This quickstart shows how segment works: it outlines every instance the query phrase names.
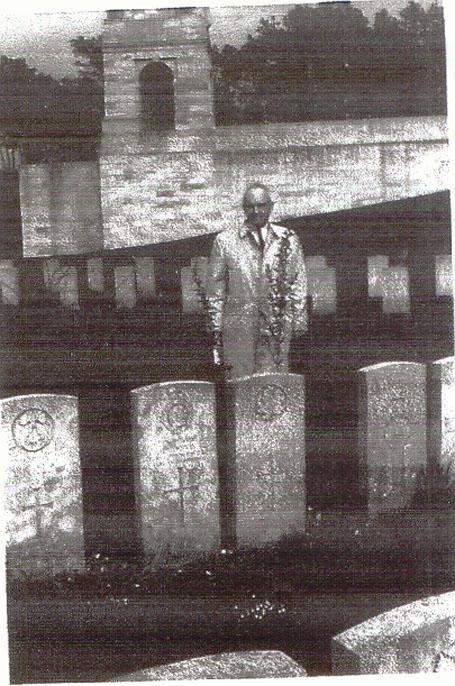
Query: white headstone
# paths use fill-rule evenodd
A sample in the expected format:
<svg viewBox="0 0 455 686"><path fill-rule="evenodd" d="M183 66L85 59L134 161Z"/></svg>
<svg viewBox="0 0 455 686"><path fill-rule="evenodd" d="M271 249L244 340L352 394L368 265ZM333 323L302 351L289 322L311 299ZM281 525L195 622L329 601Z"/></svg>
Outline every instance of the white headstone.
<svg viewBox="0 0 455 686"><path fill-rule="evenodd" d="M61 303L66 306L74 308L79 308L79 298L78 275L76 266L70 265L66 267L59 284L59 294Z"/></svg>
<svg viewBox="0 0 455 686"><path fill-rule="evenodd" d="M153 256L136 256L134 258L136 266L136 278L137 290L140 295L146 299L155 296L156 290L154 264Z"/></svg>
<svg viewBox="0 0 455 686"><path fill-rule="evenodd" d="M436 255L435 260L436 294L438 296L453 296L454 290L452 259L451 255Z"/></svg>
<svg viewBox="0 0 455 686"><path fill-rule="evenodd" d="M256 546L279 540L285 535L305 530L306 509L305 488L305 400L304 377L296 374L271 373L249 376L229 382L230 412L233 433L231 439L235 454L236 537L238 546Z"/></svg>
<svg viewBox="0 0 455 686"><path fill-rule="evenodd" d="M201 311L201 301L194 278L193 268L190 266L182 267L180 272L181 280L182 308L182 312L186 314L193 313L197 313Z"/></svg>
<svg viewBox="0 0 455 686"><path fill-rule="evenodd" d="M91 258L87 260L87 275L88 287L95 292L102 293L104 289L104 280L103 263L102 258Z"/></svg>
<svg viewBox="0 0 455 686"><path fill-rule="evenodd" d="M448 471L448 476L455 477L455 357L449 357L433 362L431 370L431 413L430 424L432 452L439 465Z"/></svg>
<svg viewBox="0 0 455 686"><path fill-rule="evenodd" d="M20 301L20 294L18 273L18 269L14 265L13 260L0 260L0 291L2 302L3 304L14 305L18 305Z"/></svg>
<svg viewBox="0 0 455 686"><path fill-rule="evenodd" d="M199 381L183 381L156 384L132 390L133 414L133 441L135 456L136 482L136 492L140 513L140 526L143 545L146 552L152 553L181 550L184 546L196 552L215 550L220 546L220 533L217 454L216 450L215 395L213 384Z"/></svg>
<svg viewBox="0 0 455 686"><path fill-rule="evenodd" d="M382 255L368 256L368 293L369 297L382 297L383 301L383 312L388 314L399 313L410 313L410 296L409 271L407 266L389 266L389 257Z"/></svg>
<svg viewBox="0 0 455 686"><path fill-rule="evenodd" d="M410 362L386 362L359 369L360 384L359 393L359 428L360 480L369 511L385 511L409 507L416 489L419 471L427 469L426 430L426 365Z"/></svg>
<svg viewBox="0 0 455 686"><path fill-rule="evenodd" d="M368 293L369 297L383 297L382 287L383 289L382 278L384 271L388 269L389 265L389 257L382 255L368 256Z"/></svg>
<svg viewBox="0 0 455 686"><path fill-rule="evenodd" d="M136 277L134 265L120 265L114 268L115 299L117 308L124 308L131 309L135 307L137 302L136 289Z"/></svg>
<svg viewBox="0 0 455 686"><path fill-rule="evenodd" d="M63 305L74 307L79 307L78 275L76 266L64 264L54 257L43 261L43 272L44 284L46 288L52 295L56 296Z"/></svg>
<svg viewBox="0 0 455 686"><path fill-rule="evenodd" d="M383 309L384 313L410 313L410 298L409 275L408 268L404 266L389 267L383 274L381 281L381 286L383 294Z"/></svg>
<svg viewBox="0 0 455 686"><path fill-rule="evenodd" d="M1 400L2 432L7 448L5 476L5 505L8 567L12 572L16 571L53 573L64 570L85 568L84 549L81 471L79 451L78 400L73 396L44 394L11 397Z"/></svg>
<svg viewBox="0 0 455 686"><path fill-rule="evenodd" d="M313 311L318 314L327 314L336 312L337 301L336 272L335 268L327 266L326 259L324 256L312 256L305 258L307 271L308 287L308 293L312 297Z"/></svg>

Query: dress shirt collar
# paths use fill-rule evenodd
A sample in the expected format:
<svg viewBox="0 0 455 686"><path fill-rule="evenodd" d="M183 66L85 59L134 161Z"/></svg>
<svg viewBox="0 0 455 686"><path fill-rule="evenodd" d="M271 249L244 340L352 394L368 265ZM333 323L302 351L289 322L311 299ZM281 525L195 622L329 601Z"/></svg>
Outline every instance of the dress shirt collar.
<svg viewBox="0 0 455 686"><path fill-rule="evenodd" d="M285 228L269 222L266 226L267 234L270 228L272 232L278 238L283 236L286 230ZM244 223L239 229L239 234L242 239L250 232L255 233L257 230Z"/></svg>

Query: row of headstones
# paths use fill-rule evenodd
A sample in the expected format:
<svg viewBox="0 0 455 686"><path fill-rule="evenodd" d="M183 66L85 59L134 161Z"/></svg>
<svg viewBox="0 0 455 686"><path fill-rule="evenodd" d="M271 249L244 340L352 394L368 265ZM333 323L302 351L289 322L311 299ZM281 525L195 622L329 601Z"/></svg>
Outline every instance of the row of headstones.
<svg viewBox="0 0 455 686"><path fill-rule="evenodd" d="M238 546L257 546L305 529L305 407L304 376L294 374L259 374L227 383L227 418L228 465L222 465L216 421L216 390L214 384L200 381L166 382L136 389L131 392L135 483L142 544L146 553L171 553L186 547L205 553L220 547L220 500L228 494L234 504L232 525ZM6 472L6 501L9 559L23 566L27 557L42 565L44 556L53 558L55 566L84 566L82 494L78 428L78 401L77 397L41 394L8 398L1 401L3 439L9 450ZM433 460L452 471L455 467L455 357L434 362L428 370L424 364L401 362L384 363L359 370L359 425L360 473L370 514L410 507L419 474ZM430 381L430 451L427 446L427 373Z"/></svg>
<svg viewBox="0 0 455 686"><path fill-rule="evenodd" d="M370 298L382 298L383 313L410 313L410 297L409 271L407 266L389 266L389 257L382 255L368 256L368 294ZM134 256L131 263L113 266L115 301L117 308L133 309L141 299L149 299L156 296L156 287L154 263L152 256ZM311 297L313 312L320 315L337 313L337 284L335 268L327 264L327 258L323 256L308 256L306 260L308 280L308 292ZM42 260L44 288L63 305L72 308L80 308L79 276L76 265L61 262L56 258ZM182 268L180 272L182 307L184 313L195 313L200 311L201 305L197 284L198 279L203 289L206 285L208 257L193 257L190 265ZM0 284L2 304L17 305L21 302L19 269L12 260L0 260ZM435 297L453 296L452 265L450 255L436 255L435 260ZM88 258L86 262L88 288L95 294L103 293L105 285L103 258Z"/></svg>
<svg viewBox="0 0 455 686"><path fill-rule="evenodd" d="M140 299L148 300L156 296L155 270L153 256L132 256L132 263L113 265L112 269L114 285L114 295L116 307L130 309L134 308ZM77 309L80 307L80 277L77 265L61 261L57 257L38 261L37 263L42 269L42 279L45 290L51 298L56 300L66 307ZM19 305L21 301L20 268L11 260L0 260L0 284L2 303L9 305ZM106 285L104 260L100 257L86 259L85 264L87 279L87 287L90 293L95 296L105 293Z"/></svg>
<svg viewBox="0 0 455 686"><path fill-rule="evenodd" d="M407 266L390 266L389 257L384 255L368 256L367 264L368 276L368 298L382 298L382 309L385 314L400 313L409 313L411 309L409 270ZM312 301L312 312L321 315L337 313L337 280L335 267L328 265L326 256L307 256L305 259L308 283L308 293ZM191 265L181 269L181 283L183 306L183 311L188 313L200 311L200 299L194 281L195 271L202 286L206 285L208 262L208 258L200 256L192 259ZM453 296L452 263L450 255L436 255L434 259L435 281L435 297Z"/></svg>

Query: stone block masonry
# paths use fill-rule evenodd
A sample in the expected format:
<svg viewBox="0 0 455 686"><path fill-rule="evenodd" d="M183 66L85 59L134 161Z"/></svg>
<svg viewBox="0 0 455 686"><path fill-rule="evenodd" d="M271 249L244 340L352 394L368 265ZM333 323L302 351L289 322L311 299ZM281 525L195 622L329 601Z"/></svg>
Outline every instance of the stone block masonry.
<svg viewBox="0 0 455 686"><path fill-rule="evenodd" d="M104 243L106 249L157 243L219 231L242 222L241 197L246 184L257 179L268 184L274 193L276 201L274 216L276 220L346 209L435 192L448 188L448 151L446 125L443 117L424 117L412 119L345 122L326 122L216 128L203 133L174 131L141 139L137 131L125 132L125 122L109 123L105 126L100 158Z"/></svg>

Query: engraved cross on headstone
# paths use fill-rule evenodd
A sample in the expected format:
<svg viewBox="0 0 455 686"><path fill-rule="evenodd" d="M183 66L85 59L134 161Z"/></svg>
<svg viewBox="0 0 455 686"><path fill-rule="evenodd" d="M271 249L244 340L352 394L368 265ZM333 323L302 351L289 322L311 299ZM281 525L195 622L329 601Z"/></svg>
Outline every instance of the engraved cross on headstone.
<svg viewBox="0 0 455 686"><path fill-rule="evenodd" d="M40 502L39 494L40 488L38 487L32 489L34 493L34 498L35 502L31 505L25 506L21 509L24 511L33 510L35 511L35 515L36 537L41 538L43 533L42 524L42 512L44 508L49 508L53 507L53 501L44 502Z"/></svg>
<svg viewBox="0 0 455 686"><path fill-rule="evenodd" d="M184 472L185 468L182 464L182 466L177 466L178 476L178 488L169 489L165 490L165 493L177 493L179 497L179 503L180 523L183 529L185 525L185 501L184 499L186 491L193 491L199 489L199 484L194 483L190 483L185 485L184 480ZM187 469L188 472L194 471L194 468Z"/></svg>
<svg viewBox="0 0 455 686"><path fill-rule="evenodd" d="M255 474L259 477L265 478L271 490L272 502L272 510L276 509L277 486L282 485L285 475L283 471L279 469L275 461L272 461L269 466L269 471L259 471Z"/></svg>

